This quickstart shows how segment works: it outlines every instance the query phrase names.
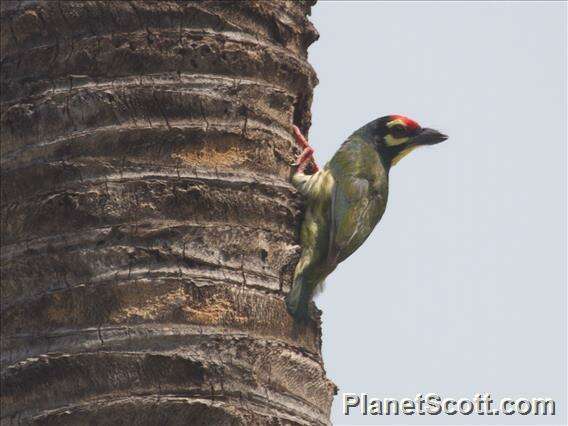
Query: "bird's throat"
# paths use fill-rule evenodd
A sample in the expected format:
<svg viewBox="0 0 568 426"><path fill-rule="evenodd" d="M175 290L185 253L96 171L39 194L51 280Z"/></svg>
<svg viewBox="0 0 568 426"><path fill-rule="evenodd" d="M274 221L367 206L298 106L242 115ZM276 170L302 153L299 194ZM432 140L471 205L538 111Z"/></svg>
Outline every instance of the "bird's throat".
<svg viewBox="0 0 568 426"><path fill-rule="evenodd" d="M417 147L416 145L412 145L403 149L396 154L394 156L391 161L391 166L393 166L397 164L400 160L406 156L411 152Z"/></svg>

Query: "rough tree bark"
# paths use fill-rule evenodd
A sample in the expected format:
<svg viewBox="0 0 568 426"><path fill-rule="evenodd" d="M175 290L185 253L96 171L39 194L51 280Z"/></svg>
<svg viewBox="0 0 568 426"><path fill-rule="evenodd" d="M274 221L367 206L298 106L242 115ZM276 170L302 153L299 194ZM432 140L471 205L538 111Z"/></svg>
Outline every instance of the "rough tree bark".
<svg viewBox="0 0 568 426"><path fill-rule="evenodd" d="M200 1L26 1L2 1L1 147L2 153L2 423L88 424L328 424L334 386L326 377L321 358L319 318L304 326L295 326L283 303L299 253L297 228L301 215L301 201L289 183L290 165L297 151L290 132L294 122L306 133L310 124L309 108L316 77L306 60L307 48L318 36L307 17L313 1Z"/></svg>

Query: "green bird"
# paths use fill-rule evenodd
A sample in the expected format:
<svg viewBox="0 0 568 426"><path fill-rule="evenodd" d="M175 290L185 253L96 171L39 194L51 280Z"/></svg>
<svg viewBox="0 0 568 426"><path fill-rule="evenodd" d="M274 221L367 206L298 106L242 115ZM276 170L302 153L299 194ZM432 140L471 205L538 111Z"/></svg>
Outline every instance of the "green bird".
<svg viewBox="0 0 568 426"><path fill-rule="evenodd" d="M295 142L304 149L294 164L297 168L292 178L292 183L305 198L306 210L300 233L302 254L295 270L293 285L286 299L287 310L298 320L305 320L308 316L308 307L315 290L334 269L357 249L368 237L381 218L385 210L388 196L388 174L391 167L414 149L423 145L433 145L446 140L447 136L433 129L423 128L414 121L402 115L390 115L372 121L354 132L341 146L330 161L320 170L312 157L314 152L298 128L294 126ZM305 172L310 168L311 174Z"/></svg>

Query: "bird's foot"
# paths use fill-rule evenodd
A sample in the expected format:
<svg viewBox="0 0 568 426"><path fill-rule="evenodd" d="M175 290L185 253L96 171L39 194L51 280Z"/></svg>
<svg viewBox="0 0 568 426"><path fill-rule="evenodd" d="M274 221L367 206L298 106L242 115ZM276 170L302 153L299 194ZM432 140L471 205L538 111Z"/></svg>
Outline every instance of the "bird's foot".
<svg viewBox="0 0 568 426"><path fill-rule="evenodd" d="M293 126L294 132L294 137L297 145L299 145L303 150L301 154L297 158L293 166L297 167L296 173L303 173L309 164L314 173L318 171L319 168L313 156L314 150L309 144L297 126Z"/></svg>

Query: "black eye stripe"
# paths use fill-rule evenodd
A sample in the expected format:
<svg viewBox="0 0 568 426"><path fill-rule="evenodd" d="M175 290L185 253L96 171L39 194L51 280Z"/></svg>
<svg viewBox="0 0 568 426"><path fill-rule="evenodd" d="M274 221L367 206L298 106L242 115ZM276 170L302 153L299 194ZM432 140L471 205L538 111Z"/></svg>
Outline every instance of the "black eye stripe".
<svg viewBox="0 0 568 426"><path fill-rule="evenodd" d="M396 124L390 128L390 131L393 136L398 138L403 136L406 134L407 130L405 127L399 124Z"/></svg>

